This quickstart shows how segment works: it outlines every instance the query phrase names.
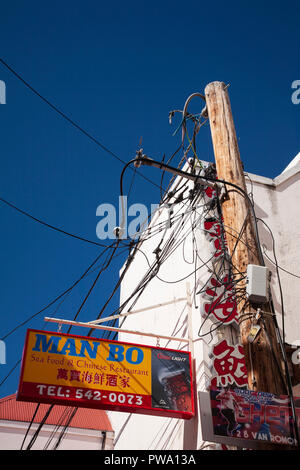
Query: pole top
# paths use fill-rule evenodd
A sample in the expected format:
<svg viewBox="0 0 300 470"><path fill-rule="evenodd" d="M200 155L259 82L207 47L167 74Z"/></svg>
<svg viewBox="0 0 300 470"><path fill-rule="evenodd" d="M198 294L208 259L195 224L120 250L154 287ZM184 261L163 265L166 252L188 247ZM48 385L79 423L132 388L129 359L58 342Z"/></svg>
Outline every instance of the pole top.
<svg viewBox="0 0 300 470"><path fill-rule="evenodd" d="M227 84L227 86L224 82L220 81L213 81L206 85L205 90L205 95L206 95L212 90L210 89L216 88L220 88L224 90L224 91L231 85Z"/></svg>

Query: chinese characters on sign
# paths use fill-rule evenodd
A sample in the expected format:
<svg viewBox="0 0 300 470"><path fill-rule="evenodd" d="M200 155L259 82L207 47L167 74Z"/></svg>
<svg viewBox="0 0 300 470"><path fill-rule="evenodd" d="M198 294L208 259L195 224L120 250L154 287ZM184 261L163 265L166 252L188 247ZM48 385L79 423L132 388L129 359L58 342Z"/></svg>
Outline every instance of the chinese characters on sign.
<svg viewBox="0 0 300 470"><path fill-rule="evenodd" d="M204 301L202 307L202 314L204 318L208 317L222 323L227 324L233 323L238 324L237 317L237 312L236 297L233 282L225 268L225 263L222 263L217 275L213 273L207 282L202 296ZM225 254L227 247L225 237L222 238L221 225L218 219L218 214L215 215L209 219L204 220L203 228L210 244L214 260L224 260ZM207 188L205 192L208 201L212 200L215 196L215 192L211 188Z"/></svg>
<svg viewBox="0 0 300 470"><path fill-rule="evenodd" d="M218 321L220 321L224 324L230 324L237 321L237 315L236 300L232 285L229 281L228 275L223 277L222 282L219 282L212 276L208 282L202 297L206 300L203 303L203 309L202 311L204 316L213 316Z"/></svg>
<svg viewBox="0 0 300 470"><path fill-rule="evenodd" d="M247 373L243 348L241 345L237 345L233 346L228 344L226 340L223 340L213 347L213 377L211 381L211 385L219 387L235 386L240 387L246 387L248 383Z"/></svg>
<svg viewBox="0 0 300 470"><path fill-rule="evenodd" d="M193 416L194 412L190 353L181 351L158 348L58 333L33 330L28 329L22 364L22 368L17 398L20 400L63 404L151 414L189 419Z"/></svg>
<svg viewBox="0 0 300 470"><path fill-rule="evenodd" d="M233 280L230 275L230 271L226 268L227 264L226 258L227 246L224 233L222 235L222 227L220 222L221 216L215 207L214 215L204 221L203 228L211 247L213 262L219 261L218 269L213 273L207 281L202 291L201 315L206 319L208 318L218 326L238 325L238 316L236 295ZM225 339L214 345L212 353L213 358L212 360L213 376L211 380L211 385L226 387L247 387L248 382L244 351L242 345L230 345ZM216 196L215 191L208 187L205 192L207 202L211 203Z"/></svg>
<svg viewBox="0 0 300 470"><path fill-rule="evenodd" d="M129 387L130 377L124 375L120 376L113 374L95 373L87 371L81 372L79 370L73 369L69 370L61 368L58 368L56 378L57 380L61 379L72 382L83 382L86 384L91 384L111 386L115 387L119 386L123 388Z"/></svg>

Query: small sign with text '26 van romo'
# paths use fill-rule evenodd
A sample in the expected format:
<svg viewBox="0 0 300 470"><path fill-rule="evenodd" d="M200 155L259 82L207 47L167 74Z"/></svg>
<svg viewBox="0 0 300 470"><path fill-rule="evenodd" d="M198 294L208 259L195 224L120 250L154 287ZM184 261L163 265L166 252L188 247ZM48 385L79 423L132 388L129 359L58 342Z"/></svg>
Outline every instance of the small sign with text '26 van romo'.
<svg viewBox="0 0 300 470"><path fill-rule="evenodd" d="M191 370L191 357L189 352L167 349L80 336L35 330L28 330L23 355L20 381L17 396L17 400L55 404L64 404L70 406L95 408L189 419L194 415L194 400Z"/></svg>

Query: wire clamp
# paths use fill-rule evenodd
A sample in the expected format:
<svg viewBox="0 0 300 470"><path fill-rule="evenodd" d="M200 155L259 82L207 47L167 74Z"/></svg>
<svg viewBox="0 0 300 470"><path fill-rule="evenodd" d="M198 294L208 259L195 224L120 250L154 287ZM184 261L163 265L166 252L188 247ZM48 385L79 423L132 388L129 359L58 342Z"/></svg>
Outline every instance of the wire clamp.
<svg viewBox="0 0 300 470"><path fill-rule="evenodd" d="M222 203L229 200L230 199L229 196L227 188L225 184L223 183L216 183L216 187L218 191L219 195L220 202Z"/></svg>
<svg viewBox="0 0 300 470"><path fill-rule="evenodd" d="M137 151L136 150L136 155L134 163L135 168L139 168L142 164L144 164L146 163L141 160L143 159L147 159L151 160L146 156L148 155L143 154L143 150L142 148Z"/></svg>
<svg viewBox="0 0 300 470"><path fill-rule="evenodd" d="M115 236L117 239L121 239L123 236L124 232L124 228L118 226L113 229L113 232Z"/></svg>

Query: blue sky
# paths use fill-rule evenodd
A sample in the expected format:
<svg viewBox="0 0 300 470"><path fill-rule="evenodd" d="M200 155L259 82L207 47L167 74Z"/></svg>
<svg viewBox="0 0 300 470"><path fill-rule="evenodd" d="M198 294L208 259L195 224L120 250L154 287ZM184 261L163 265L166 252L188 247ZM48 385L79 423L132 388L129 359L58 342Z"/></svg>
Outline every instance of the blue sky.
<svg viewBox="0 0 300 470"><path fill-rule="evenodd" d="M292 81L300 79L299 62L299 1L261 2L255 1L231 2L175 1L129 2L64 1L40 2L30 1L2 2L0 35L1 57L38 91L124 161L130 160L135 154L141 137L145 153L156 159L170 156L180 144L180 134L173 135L179 121L177 116L171 126L168 121L168 111L182 108L190 93L202 92L209 82L217 80L230 84L229 91L242 159L246 171L275 178L300 150L299 139L300 106L291 103ZM0 105L1 140L0 196L48 223L96 241L96 209L102 202L117 204L122 164L92 142L53 111L0 64L0 79L6 83L6 105ZM5 333L41 308L72 284L100 252L97 247L69 238L35 223L2 204L0 208L1 220L1 333ZM80 320L93 319L111 292L126 254L122 253L113 263L95 290L81 314ZM21 356L26 327L44 327L44 314L6 339L7 365L0 365L0 383ZM46 315L72 318L94 279L94 273L77 287L57 311L55 305ZM159 189L136 175L128 204L136 202L148 204L159 202ZM204 127L199 134L197 148L199 157L208 161L214 161L208 127ZM16 392L19 373L18 367L0 389L0 396ZM158 184L160 180L159 170L142 168L141 172ZM190 110L198 114L202 108L202 102L195 99ZM128 171L125 178L125 191L129 189L132 173ZM118 293L108 313L118 305Z"/></svg>

